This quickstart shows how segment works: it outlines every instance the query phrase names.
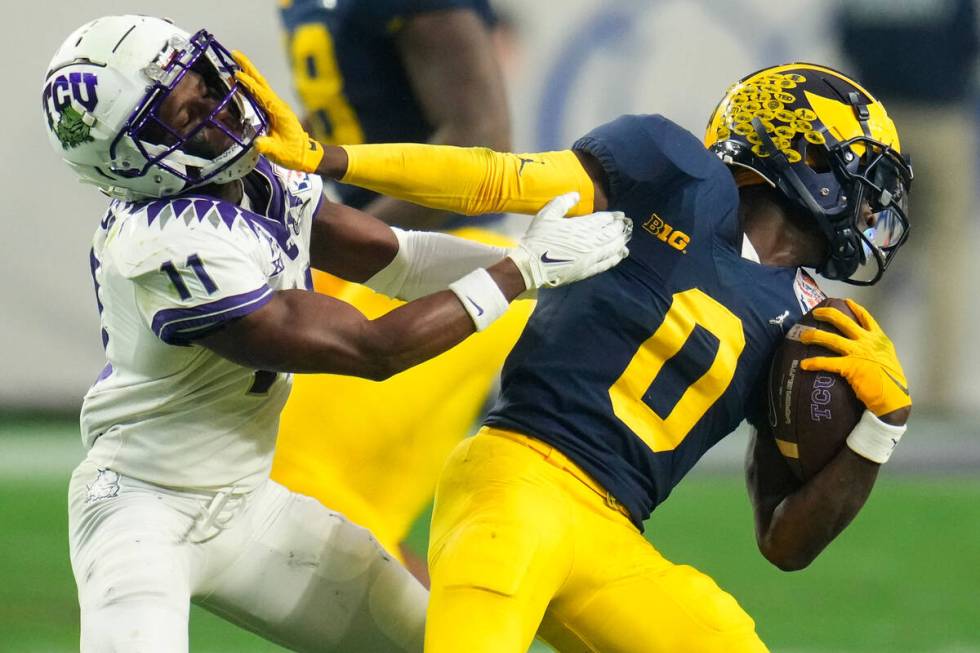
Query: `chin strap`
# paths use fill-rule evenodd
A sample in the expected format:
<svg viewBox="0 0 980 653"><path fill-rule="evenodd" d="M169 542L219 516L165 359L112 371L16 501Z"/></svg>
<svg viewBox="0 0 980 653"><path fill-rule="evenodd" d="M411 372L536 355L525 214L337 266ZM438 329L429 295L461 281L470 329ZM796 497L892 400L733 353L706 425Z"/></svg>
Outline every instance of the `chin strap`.
<svg viewBox="0 0 980 653"><path fill-rule="evenodd" d="M872 135L868 122L870 117L870 112L868 108L867 103L863 101L861 96L857 91L853 91L848 94L848 103L853 107L855 115L860 125L865 136L870 139Z"/></svg>
<svg viewBox="0 0 980 653"><path fill-rule="evenodd" d="M770 160L778 173L777 179L787 181L795 193L797 199L803 203L806 209L815 215L823 214L823 210L814 200L802 182L792 169L786 156L776 145L762 123L760 118L756 117L752 119L751 123L756 133L761 140L761 144L767 153ZM824 234L830 239L832 234Z"/></svg>

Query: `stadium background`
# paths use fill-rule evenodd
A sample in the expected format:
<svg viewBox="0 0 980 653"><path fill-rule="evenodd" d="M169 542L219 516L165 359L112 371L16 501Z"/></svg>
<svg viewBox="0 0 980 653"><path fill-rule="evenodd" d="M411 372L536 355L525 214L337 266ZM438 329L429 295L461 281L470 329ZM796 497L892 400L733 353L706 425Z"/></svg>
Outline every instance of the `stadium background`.
<svg viewBox="0 0 980 653"><path fill-rule="evenodd" d="M68 473L82 455L76 417L81 396L104 364L88 267L89 239L105 202L95 190L79 185L46 144L38 107L41 78L50 56L70 30L98 15L123 11L163 15L189 30L207 26L227 45L246 51L287 98L290 90L274 2L221 0L118 3L96 0L85 3L6 3L1 13L8 27L0 48L5 67L0 123L5 126L0 164L4 203L2 262L0 421L0 652L57 652L77 649L77 607L67 558L65 496ZM908 435L860 518L809 570L787 576L770 567L755 550L749 508L739 473L745 434L734 435L713 452L649 523L648 533L669 559L694 565L711 574L749 610L773 650L796 653L896 651L950 653L980 652L980 610L975 596L980 580L980 381L980 348L968 341L960 344L961 358L947 371L953 388L946 411L916 410ZM830 33L834 2L743 0L535 0L496 0L513 24L504 48L518 151L563 148L591 127L625 112L662 112L698 134L725 86L746 72L786 60L819 60L848 69ZM943 335L942 316L923 315L915 271L910 269L882 321L895 338L913 389L929 361L923 342ZM197 610L192 620L192 651L280 651ZM967 279L950 279L950 292L962 294L967 322L977 324L980 261L974 260ZM972 214L961 237L980 246L980 225ZM414 544L424 548L425 518L416 529ZM863 298L861 292L832 287L830 292Z"/></svg>

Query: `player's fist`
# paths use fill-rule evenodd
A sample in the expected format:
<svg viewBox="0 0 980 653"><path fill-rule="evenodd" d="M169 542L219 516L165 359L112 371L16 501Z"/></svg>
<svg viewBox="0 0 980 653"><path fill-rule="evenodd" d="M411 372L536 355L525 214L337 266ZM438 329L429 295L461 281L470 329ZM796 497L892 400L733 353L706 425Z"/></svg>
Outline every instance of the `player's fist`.
<svg viewBox="0 0 980 653"><path fill-rule="evenodd" d="M286 168L310 173L314 173L323 155L323 148L318 142L310 137L293 111L272 89L264 78L245 55L238 51L233 51L232 56L241 69L236 74L236 79L264 110L269 124L268 133L256 139L256 149L275 163Z"/></svg>
<svg viewBox="0 0 980 653"><path fill-rule="evenodd" d="M632 231L632 224L622 212L599 212L575 218L564 217L579 201L579 193L569 193L554 198L537 214L523 237L509 255L521 272L528 290L534 290L543 287L554 287L589 277L613 267L628 255L627 245Z"/></svg>
<svg viewBox="0 0 980 653"><path fill-rule="evenodd" d="M818 308L813 311L814 318L833 324L843 336L817 329L808 329L802 333L800 338L803 343L820 345L841 355L809 358L802 361L801 368L807 371L822 371L839 374L847 380L857 396L874 415L881 417L901 409L910 407L912 403L906 379L893 344L868 311L849 298L847 303L857 319L857 323L834 308Z"/></svg>

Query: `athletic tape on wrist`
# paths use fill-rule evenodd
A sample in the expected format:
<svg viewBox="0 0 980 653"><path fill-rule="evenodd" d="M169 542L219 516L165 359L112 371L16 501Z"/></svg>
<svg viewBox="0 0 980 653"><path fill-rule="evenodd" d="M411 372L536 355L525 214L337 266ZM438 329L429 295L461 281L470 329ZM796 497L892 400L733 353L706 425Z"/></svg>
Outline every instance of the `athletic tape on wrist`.
<svg viewBox="0 0 980 653"><path fill-rule="evenodd" d="M449 289L456 294L473 321L477 331L482 331L505 313L509 305L508 300L485 268L478 268L449 285Z"/></svg>
<svg viewBox="0 0 980 653"><path fill-rule="evenodd" d="M905 425L897 426L884 423L870 411L866 410L858 423L851 432L846 441L849 448L859 455L876 463L883 464L887 462L898 444L906 429Z"/></svg>

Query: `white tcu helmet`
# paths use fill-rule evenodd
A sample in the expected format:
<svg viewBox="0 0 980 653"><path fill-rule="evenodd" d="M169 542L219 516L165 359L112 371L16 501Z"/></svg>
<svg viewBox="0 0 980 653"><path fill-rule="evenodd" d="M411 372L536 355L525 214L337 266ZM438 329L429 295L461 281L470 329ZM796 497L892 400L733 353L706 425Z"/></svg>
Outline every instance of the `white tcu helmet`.
<svg viewBox="0 0 980 653"><path fill-rule="evenodd" d="M85 183L94 184L111 196L133 200L171 196L207 183L228 183L252 171L259 156L252 143L266 129L266 118L254 100L234 79L235 64L228 51L203 29L191 36L165 20L146 16L109 16L89 22L72 33L55 54L46 73L41 102L50 142ZM160 119L159 107L190 69L201 75L217 105L207 117L183 136ZM192 147L192 140L206 127L221 129L232 141L232 146L212 159ZM226 106L237 126L233 129L215 118Z"/></svg>

